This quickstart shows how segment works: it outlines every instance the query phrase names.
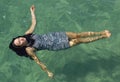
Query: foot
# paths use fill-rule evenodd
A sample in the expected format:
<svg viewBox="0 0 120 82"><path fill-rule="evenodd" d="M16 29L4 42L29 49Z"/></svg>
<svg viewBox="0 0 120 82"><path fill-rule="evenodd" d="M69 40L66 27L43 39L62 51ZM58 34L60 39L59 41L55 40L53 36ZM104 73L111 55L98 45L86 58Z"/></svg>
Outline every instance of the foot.
<svg viewBox="0 0 120 82"><path fill-rule="evenodd" d="M106 33L106 38L109 38L111 35L111 33Z"/></svg>
<svg viewBox="0 0 120 82"><path fill-rule="evenodd" d="M111 34L108 30L104 30L102 34L103 37L108 38L112 35Z"/></svg>
<svg viewBox="0 0 120 82"><path fill-rule="evenodd" d="M105 30L100 32L101 35L106 35L104 34L109 33L109 30Z"/></svg>

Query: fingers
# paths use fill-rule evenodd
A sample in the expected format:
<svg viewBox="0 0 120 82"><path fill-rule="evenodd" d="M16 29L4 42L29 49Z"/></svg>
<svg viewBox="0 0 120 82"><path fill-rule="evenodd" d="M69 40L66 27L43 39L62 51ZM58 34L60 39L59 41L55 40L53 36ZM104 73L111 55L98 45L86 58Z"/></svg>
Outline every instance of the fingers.
<svg viewBox="0 0 120 82"><path fill-rule="evenodd" d="M31 10L35 9L35 7L33 4L31 8L33 9Z"/></svg>
<svg viewBox="0 0 120 82"><path fill-rule="evenodd" d="M31 11L35 11L35 6L33 4L30 8Z"/></svg>
<svg viewBox="0 0 120 82"><path fill-rule="evenodd" d="M54 76L52 72L48 72L48 77L53 78L53 76Z"/></svg>

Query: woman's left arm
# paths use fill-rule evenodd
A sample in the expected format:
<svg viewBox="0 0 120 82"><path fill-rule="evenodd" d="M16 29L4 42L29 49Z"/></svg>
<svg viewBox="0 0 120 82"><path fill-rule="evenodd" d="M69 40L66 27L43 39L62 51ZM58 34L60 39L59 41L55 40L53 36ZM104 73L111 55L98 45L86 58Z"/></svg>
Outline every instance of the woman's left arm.
<svg viewBox="0 0 120 82"><path fill-rule="evenodd" d="M33 4L30 8L32 20L32 23L28 30L24 33L26 34L30 34L33 33L34 30L36 25L36 19L35 12L35 8Z"/></svg>
<svg viewBox="0 0 120 82"><path fill-rule="evenodd" d="M50 78L54 77L53 76L53 73L49 71L45 65L40 61L34 52L35 49L30 47L28 47L27 46L26 51L28 54L28 55L32 57L35 61L42 69L43 70L47 73Z"/></svg>

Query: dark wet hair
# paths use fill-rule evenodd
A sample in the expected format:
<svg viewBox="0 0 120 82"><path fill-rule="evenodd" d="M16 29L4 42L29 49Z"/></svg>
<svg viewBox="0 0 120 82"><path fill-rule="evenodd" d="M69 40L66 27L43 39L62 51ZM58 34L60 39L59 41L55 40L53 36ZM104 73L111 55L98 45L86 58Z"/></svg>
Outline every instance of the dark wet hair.
<svg viewBox="0 0 120 82"><path fill-rule="evenodd" d="M20 37L22 37L26 38L26 39L28 42L29 46L32 46L34 42L34 41L31 37L32 34L28 34L28 35L19 36L15 38L13 38L9 45L9 48L14 51L17 55L21 56L30 57L28 58L32 59L27 53L25 49L27 47L25 46L19 47L14 45L13 42L14 44L14 40Z"/></svg>

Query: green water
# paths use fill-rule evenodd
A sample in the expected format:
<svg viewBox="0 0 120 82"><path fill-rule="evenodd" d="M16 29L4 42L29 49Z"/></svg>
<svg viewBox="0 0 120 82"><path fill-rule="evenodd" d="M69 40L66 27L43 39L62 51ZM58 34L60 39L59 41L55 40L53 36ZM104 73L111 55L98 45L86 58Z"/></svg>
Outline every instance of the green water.
<svg viewBox="0 0 120 82"><path fill-rule="evenodd" d="M0 82L120 82L120 38L119 40L120 35L119 30L120 32L120 26L119 28L120 20L120 0L0 0L0 50ZM37 24L35 32L41 34L53 31L70 31L74 32L93 31L101 31L105 29L106 29L110 30L112 34L111 38L97 41L92 43L86 44L81 44L72 48L66 50L54 52L52 51L43 51L37 52L37 55L41 60L54 74L55 75L53 79L48 78L47 74L41 70L39 66L33 61L28 58L18 56L8 48L9 43L13 37L23 34L29 27L31 23L31 17L29 9L32 4L34 4L36 9Z"/></svg>

